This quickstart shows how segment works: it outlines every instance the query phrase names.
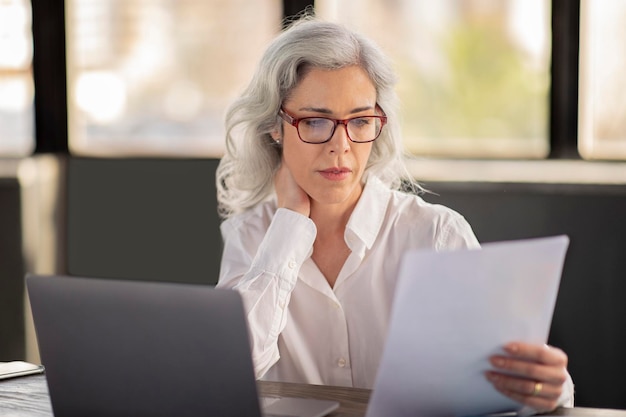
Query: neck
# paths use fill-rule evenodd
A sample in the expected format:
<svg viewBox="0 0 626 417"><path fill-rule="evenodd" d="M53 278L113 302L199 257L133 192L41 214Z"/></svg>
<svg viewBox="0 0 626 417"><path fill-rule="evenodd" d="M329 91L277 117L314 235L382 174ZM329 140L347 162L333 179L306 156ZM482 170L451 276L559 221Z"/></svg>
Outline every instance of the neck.
<svg viewBox="0 0 626 417"><path fill-rule="evenodd" d="M346 200L338 203L330 204L324 204L314 201L311 202L310 217L317 227L318 235L328 236L332 234L339 234L342 236L352 213L361 195L362 189L357 193Z"/></svg>
<svg viewBox="0 0 626 417"><path fill-rule="evenodd" d="M354 207L354 204L349 207L338 208L333 205L312 205L311 208L310 217L316 225L318 235L326 235L340 233L342 236Z"/></svg>

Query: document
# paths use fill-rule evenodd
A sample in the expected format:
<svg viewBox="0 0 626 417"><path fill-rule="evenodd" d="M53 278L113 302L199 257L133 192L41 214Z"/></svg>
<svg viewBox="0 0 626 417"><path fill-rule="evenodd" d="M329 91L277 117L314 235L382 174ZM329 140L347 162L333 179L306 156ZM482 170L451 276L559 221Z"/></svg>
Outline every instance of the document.
<svg viewBox="0 0 626 417"><path fill-rule="evenodd" d="M485 378L485 372L492 368L487 358L501 351L506 342L517 341L542 344L547 341L569 239L564 236L484 244L482 249L443 252L411 251L405 254L400 269L385 348L366 417L409 416L470 416L519 410L521 406L498 392Z"/></svg>
<svg viewBox="0 0 626 417"><path fill-rule="evenodd" d="M40 373L44 373L44 368L42 365L38 365L22 361L12 361L10 362L0 362L0 380Z"/></svg>

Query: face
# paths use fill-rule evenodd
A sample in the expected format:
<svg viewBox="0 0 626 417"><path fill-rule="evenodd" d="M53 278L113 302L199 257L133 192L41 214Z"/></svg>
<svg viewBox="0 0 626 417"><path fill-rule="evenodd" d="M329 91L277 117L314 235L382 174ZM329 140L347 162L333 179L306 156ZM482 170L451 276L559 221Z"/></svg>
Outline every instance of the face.
<svg viewBox="0 0 626 417"><path fill-rule="evenodd" d="M354 143L349 140L344 124L338 124L330 141L322 144L311 144L302 142L295 127L283 121L283 159L298 185L311 197L311 205L332 205L340 210L352 207L359 198L362 190L362 177L372 149L372 143ZM375 87L364 70L356 66L333 70L312 68L292 91L289 97L283 104L284 111L296 118L311 117L326 117L336 119L346 119L361 116L376 115L376 92Z"/></svg>

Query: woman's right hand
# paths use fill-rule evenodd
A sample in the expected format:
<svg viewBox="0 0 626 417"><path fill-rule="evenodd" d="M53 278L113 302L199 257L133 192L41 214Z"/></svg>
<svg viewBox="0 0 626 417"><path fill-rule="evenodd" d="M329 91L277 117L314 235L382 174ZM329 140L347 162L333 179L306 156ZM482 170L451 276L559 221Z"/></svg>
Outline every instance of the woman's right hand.
<svg viewBox="0 0 626 417"><path fill-rule="evenodd" d="M284 159L274 177L274 182L278 205L279 208L286 208L299 213L307 217L310 215L310 197L306 193L296 182L291 172L284 162Z"/></svg>

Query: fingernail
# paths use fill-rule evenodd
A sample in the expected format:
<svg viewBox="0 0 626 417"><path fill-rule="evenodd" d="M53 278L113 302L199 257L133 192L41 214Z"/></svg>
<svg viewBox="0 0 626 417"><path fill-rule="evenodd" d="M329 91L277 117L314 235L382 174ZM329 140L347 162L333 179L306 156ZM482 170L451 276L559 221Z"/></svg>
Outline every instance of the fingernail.
<svg viewBox="0 0 626 417"><path fill-rule="evenodd" d="M487 372L486 376L488 380L492 382L496 382L498 379L498 378L497 374L489 372Z"/></svg>
<svg viewBox="0 0 626 417"><path fill-rule="evenodd" d="M518 345L514 344L512 344L504 347L504 350L510 353L514 354L518 352L519 350L519 349Z"/></svg>
<svg viewBox="0 0 626 417"><path fill-rule="evenodd" d="M502 367L506 364L505 363L504 359L500 358L492 358L492 360L491 361L494 366L498 367Z"/></svg>

